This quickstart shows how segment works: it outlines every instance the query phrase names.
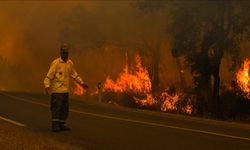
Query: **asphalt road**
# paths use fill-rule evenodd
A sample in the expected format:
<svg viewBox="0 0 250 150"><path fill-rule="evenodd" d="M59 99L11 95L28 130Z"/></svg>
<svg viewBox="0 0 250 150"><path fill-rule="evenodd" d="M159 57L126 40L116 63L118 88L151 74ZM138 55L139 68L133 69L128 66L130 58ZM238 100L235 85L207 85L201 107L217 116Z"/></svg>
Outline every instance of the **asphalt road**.
<svg viewBox="0 0 250 150"><path fill-rule="evenodd" d="M27 93L0 92L0 121L5 121L15 125L21 128L26 128L30 131L48 136L48 138L52 137L64 142L67 142L73 145L81 146L88 149L101 150L158 150L218 150L250 150L250 125L244 124L227 122L204 119L178 115L127 108L113 105L100 103L87 97L79 97L71 98L70 103L70 115L66 124L73 130L67 132L51 133L50 128L50 120L49 97L43 94Z"/></svg>

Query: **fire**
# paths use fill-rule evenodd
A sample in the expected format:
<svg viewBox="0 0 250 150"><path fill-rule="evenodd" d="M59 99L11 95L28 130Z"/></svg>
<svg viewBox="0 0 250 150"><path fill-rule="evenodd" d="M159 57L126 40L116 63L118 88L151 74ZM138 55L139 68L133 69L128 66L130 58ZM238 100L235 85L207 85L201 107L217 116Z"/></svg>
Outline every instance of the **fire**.
<svg viewBox="0 0 250 150"><path fill-rule="evenodd" d="M185 95L183 93L179 92L175 92L171 94L170 93L172 92L168 92L169 89L165 90L167 91L162 92L159 98L162 103L161 107L161 111L176 111L178 110L187 114L192 114L193 108L191 104L191 99L185 99Z"/></svg>
<svg viewBox="0 0 250 150"><path fill-rule="evenodd" d="M236 77L238 85L243 92L246 93L246 96L249 100L250 98L250 75L249 77L250 69L250 59L245 59L243 63L241 68L240 68L236 74Z"/></svg>
<svg viewBox="0 0 250 150"><path fill-rule="evenodd" d="M172 95L174 96L169 95L167 92L163 92L160 97L161 100L163 100L163 105L162 103L161 109L162 111L173 110L177 110L177 106L176 105L179 100L179 95L177 94Z"/></svg>
<svg viewBox="0 0 250 150"><path fill-rule="evenodd" d="M138 54L137 56L136 54L135 59L136 66L133 71L129 71L128 69L128 65L127 62L122 72L119 76L116 81L114 81L108 77L103 85L103 92L108 91L112 91L121 93L122 92L129 91L133 91L137 93L150 93L151 91L151 83L148 72L145 68L142 67L141 59Z"/></svg>
<svg viewBox="0 0 250 150"><path fill-rule="evenodd" d="M191 114L193 110L191 105L190 104L186 105L183 105L180 109L179 104L184 98L183 94L175 92L176 93L168 94L171 93L166 90L157 97L158 96L154 97L153 96L151 92L151 80L148 73L147 69L143 67L141 59L139 55L135 55L135 67L130 70L129 71L128 66L127 62L123 70L115 81L113 80L109 77L107 77L103 85L103 87L102 91L104 92L111 91L117 93L127 92L131 92L134 93L133 100L134 98L135 103L141 107L146 106L160 106L159 110L164 111L179 111L179 109L183 112L187 114ZM139 96L141 98L138 98L138 94Z"/></svg>
<svg viewBox="0 0 250 150"><path fill-rule="evenodd" d="M192 115L193 109L192 105L189 104L185 106L182 108L183 113L184 111L185 113L190 115L191 113Z"/></svg>
<svg viewBox="0 0 250 150"><path fill-rule="evenodd" d="M141 99L134 97L135 100L137 104L139 104L141 106L149 106L147 105L152 106L153 106L157 104L158 102L153 98L152 94L147 94L145 99Z"/></svg>
<svg viewBox="0 0 250 150"><path fill-rule="evenodd" d="M76 83L75 84L75 85L73 89L73 94L76 95L83 95L85 91L84 89L80 84Z"/></svg>

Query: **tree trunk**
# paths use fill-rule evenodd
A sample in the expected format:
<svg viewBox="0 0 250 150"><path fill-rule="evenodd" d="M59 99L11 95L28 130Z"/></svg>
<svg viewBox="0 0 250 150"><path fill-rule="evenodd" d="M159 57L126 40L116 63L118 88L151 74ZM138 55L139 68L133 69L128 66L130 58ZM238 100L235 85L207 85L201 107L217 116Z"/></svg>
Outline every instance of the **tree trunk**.
<svg viewBox="0 0 250 150"><path fill-rule="evenodd" d="M219 68L219 64L216 69L213 73L214 81L214 88L212 89L214 89L213 93L213 97L216 98L219 96L219 91L220 81Z"/></svg>
<svg viewBox="0 0 250 150"><path fill-rule="evenodd" d="M153 94L157 92L159 89L159 60L160 54L159 56L160 52L160 46L157 46L155 50L154 48L153 54L152 57L153 55L152 62L153 60L152 70L153 68L152 73L152 90Z"/></svg>
<svg viewBox="0 0 250 150"><path fill-rule="evenodd" d="M220 101L219 97L220 99L219 95L220 81L220 64L216 64L216 66L215 66L213 71L212 74L214 78L213 93L213 106L214 110L213 108L214 111L213 112L215 116L216 117L220 117Z"/></svg>
<svg viewBox="0 0 250 150"><path fill-rule="evenodd" d="M186 81L184 75L183 69L181 65L180 59L177 57L176 56L176 61L178 73L179 74L180 84L181 89L185 90L186 88Z"/></svg>

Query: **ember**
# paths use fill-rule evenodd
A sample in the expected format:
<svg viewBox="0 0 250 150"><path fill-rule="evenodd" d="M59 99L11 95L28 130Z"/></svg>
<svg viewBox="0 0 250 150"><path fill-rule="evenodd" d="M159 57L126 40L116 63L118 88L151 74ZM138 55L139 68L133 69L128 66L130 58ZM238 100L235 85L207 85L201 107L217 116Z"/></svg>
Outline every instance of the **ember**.
<svg viewBox="0 0 250 150"><path fill-rule="evenodd" d="M147 94L146 98L145 99L141 99L134 97L135 100L137 104L139 104L141 106L148 106L148 105L152 106L157 104L157 101L153 98L152 94Z"/></svg>
<svg viewBox="0 0 250 150"><path fill-rule="evenodd" d="M160 97L160 98L163 102L162 107L161 105L161 109L162 111L173 110L177 110L177 105L176 105L179 100L179 96L180 95L176 94L172 96L167 93L168 92L163 92Z"/></svg>

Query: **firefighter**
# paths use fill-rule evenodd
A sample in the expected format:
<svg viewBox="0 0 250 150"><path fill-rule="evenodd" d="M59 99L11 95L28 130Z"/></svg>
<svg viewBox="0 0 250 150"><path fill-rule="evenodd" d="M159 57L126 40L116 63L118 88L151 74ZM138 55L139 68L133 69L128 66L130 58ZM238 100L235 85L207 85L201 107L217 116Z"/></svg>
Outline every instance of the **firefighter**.
<svg viewBox="0 0 250 150"><path fill-rule="evenodd" d="M52 131L55 132L70 130L70 128L65 126L65 122L68 116L69 108L69 85L70 77L71 77L84 88L87 89L88 85L84 83L82 79L75 70L73 62L68 58L69 50L68 46L64 44L64 45L61 46L60 53L60 57L56 59L53 61L45 78L44 81L45 90L47 94L51 93L51 107L50 105L52 120Z"/></svg>

